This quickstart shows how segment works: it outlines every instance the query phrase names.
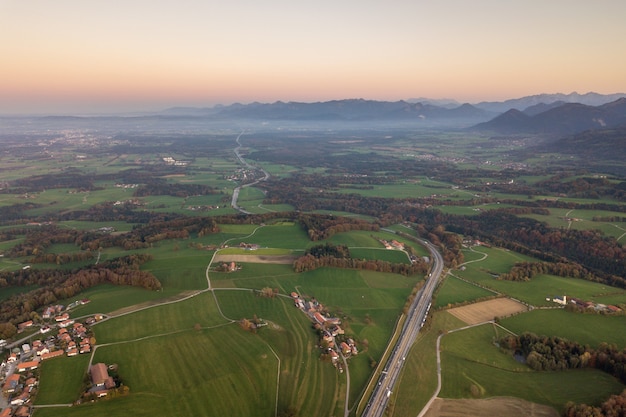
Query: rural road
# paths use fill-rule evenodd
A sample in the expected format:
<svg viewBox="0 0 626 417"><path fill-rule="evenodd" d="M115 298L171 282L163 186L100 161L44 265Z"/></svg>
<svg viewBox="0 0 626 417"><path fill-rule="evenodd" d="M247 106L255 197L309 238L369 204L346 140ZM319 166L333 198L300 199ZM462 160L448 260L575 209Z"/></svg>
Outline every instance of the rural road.
<svg viewBox="0 0 626 417"><path fill-rule="evenodd" d="M240 142L240 138L244 133L243 131L237 136L236 141L238 145L235 149L234 152L239 162L247 168L253 170L259 170L263 173L263 177L250 183L239 186L234 189L231 202L231 206L236 210L244 214L253 214L238 206L238 200L240 191L242 188L252 186L257 184L260 182L268 180L270 178L270 174L266 171L261 168L256 167L250 164L241 156L240 151L242 146Z"/></svg>

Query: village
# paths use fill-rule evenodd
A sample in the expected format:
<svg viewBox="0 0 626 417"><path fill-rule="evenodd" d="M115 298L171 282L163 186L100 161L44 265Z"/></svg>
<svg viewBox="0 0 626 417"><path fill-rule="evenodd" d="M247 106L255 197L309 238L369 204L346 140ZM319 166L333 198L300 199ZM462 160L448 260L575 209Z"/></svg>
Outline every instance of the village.
<svg viewBox="0 0 626 417"><path fill-rule="evenodd" d="M611 314L621 313L622 309L618 307L613 305L609 305L598 303L591 301L585 301L575 297L569 297L565 295L561 296L552 296L554 297L547 296L545 301L551 301L558 304L562 306L570 306L586 312L594 312L602 314L610 313Z"/></svg>
<svg viewBox="0 0 626 417"><path fill-rule="evenodd" d="M97 314L80 321L70 318L70 310L80 305L88 303L88 299L74 301L67 306L57 305L45 307L39 323L29 320L18 325L18 333L31 333L22 345L13 347L0 365L0 382L3 394L0 398L0 417L30 417L34 411L32 404L39 384L41 363L63 356L72 357L91 352L96 340L89 326L105 318L102 314ZM90 367L90 383L81 400L105 397L120 384L110 375L108 371L116 371L116 365L108 366L102 363L96 363ZM6 340L0 340L0 347L8 346ZM78 398L77 403L82 401Z"/></svg>
<svg viewBox="0 0 626 417"><path fill-rule="evenodd" d="M329 356L332 364L342 373L343 371L343 365L339 360L341 355L344 360L358 354L358 350L355 341L351 338L346 338L344 330L340 326L342 321L338 318L324 315L325 307L314 298L308 300L296 293L292 291L291 296L294 301L294 306L298 308L306 314L311 319L313 326L318 332L320 336L319 346L323 353L321 354ZM339 343L337 339L341 340Z"/></svg>

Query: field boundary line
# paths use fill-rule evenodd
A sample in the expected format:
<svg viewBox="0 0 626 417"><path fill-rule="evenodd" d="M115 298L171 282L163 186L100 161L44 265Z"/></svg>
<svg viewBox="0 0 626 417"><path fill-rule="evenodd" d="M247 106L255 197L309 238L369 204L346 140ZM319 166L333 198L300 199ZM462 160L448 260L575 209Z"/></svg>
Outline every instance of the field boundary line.
<svg viewBox="0 0 626 417"><path fill-rule="evenodd" d="M490 323L494 323L493 319L482 323L465 326L447 331L441 334L437 338L436 344L437 380L437 387L434 394L432 395L430 399L422 409L416 417L424 417L430 408L440 392L442 384L441 367L441 353L440 344L442 337L448 334L484 325Z"/></svg>

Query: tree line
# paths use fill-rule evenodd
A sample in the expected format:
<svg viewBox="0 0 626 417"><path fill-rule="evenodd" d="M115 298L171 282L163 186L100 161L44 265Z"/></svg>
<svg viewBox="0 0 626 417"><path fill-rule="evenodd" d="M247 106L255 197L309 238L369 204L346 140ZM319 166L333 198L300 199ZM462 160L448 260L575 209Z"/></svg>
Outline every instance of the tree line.
<svg viewBox="0 0 626 417"><path fill-rule="evenodd" d="M555 276L566 277L579 278L592 281L596 280L595 275L580 265L572 262L516 262L509 272L498 275L498 280L519 281L528 281L537 275L542 274L557 275Z"/></svg>
<svg viewBox="0 0 626 417"><path fill-rule="evenodd" d="M341 244L337 246L327 243L309 249L305 254L294 261L293 265L294 271L299 273L314 270L323 267L330 267L351 269L368 270L400 274L404 276L409 276L418 273L425 273L429 267L425 262L418 260L410 264L387 262L389 261L358 259L350 258L349 249Z"/></svg>
<svg viewBox="0 0 626 417"><path fill-rule="evenodd" d="M151 259L151 255L143 254L133 254L94 265L72 270L40 269L33 268L15 271L0 271L0 288L5 288L11 286L30 286L37 285L36 289L20 294L16 294L5 300L0 305L0 338L9 338L16 334L16 324L37 317L35 311L40 308L74 296L79 293L98 284L107 283L118 285L127 285L139 287L151 290L159 290L161 285L157 278L149 272L139 270L141 265Z"/></svg>
<svg viewBox="0 0 626 417"><path fill-rule="evenodd" d="M601 343L596 349L567 339L555 336L539 336L532 333L526 332L520 335L508 335L498 340L501 347L517 354L521 354L525 359L527 366L537 371L557 371L570 369L593 368L610 374L626 384L626 348L619 350L615 344Z"/></svg>

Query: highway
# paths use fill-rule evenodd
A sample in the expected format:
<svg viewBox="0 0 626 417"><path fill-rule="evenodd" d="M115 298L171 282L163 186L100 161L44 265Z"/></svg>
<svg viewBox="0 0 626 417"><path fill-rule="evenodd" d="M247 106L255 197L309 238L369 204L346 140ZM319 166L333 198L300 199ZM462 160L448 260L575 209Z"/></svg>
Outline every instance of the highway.
<svg viewBox="0 0 626 417"><path fill-rule="evenodd" d="M270 174L266 171L264 169L255 167L247 162L241 155L240 152L242 146L240 142L240 138L245 132L241 132L236 138L237 146L234 151L235 154L240 163L246 167L247 169L260 171L263 175L263 177L252 182L244 185L239 186L234 189L231 202L231 206L236 210L244 214L252 214L252 213L242 208L238 204L238 200L240 191L242 188L252 186L257 184L260 182L268 180L270 178Z"/></svg>
<svg viewBox="0 0 626 417"><path fill-rule="evenodd" d="M378 417L383 416L389 400L408 353L426 319L431 303L432 296L443 270L443 258L434 245L427 241L420 240L426 246L431 254L432 264L426 283L416 295L409 309L403 328L394 348L376 384L369 401L364 410L361 417Z"/></svg>

